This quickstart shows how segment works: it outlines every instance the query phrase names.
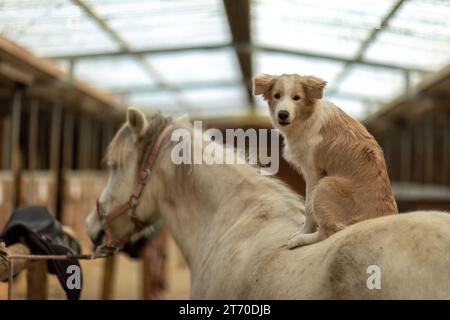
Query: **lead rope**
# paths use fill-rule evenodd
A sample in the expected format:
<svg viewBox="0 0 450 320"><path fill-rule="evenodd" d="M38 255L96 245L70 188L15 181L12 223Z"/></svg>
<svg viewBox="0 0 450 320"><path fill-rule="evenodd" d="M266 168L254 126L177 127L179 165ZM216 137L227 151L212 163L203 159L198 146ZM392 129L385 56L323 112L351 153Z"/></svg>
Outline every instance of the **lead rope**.
<svg viewBox="0 0 450 320"><path fill-rule="evenodd" d="M65 255L46 255L24 254L10 254L6 246L3 242L0 242L0 256L8 265L9 270L8 281L8 289L7 293L8 297L8 300L12 300L13 289L14 269L14 259L39 260L67 260L71 259L84 260L91 260L105 258L112 256L115 253L111 252L106 253L100 252L93 252L89 254L81 254L77 255L69 253ZM149 226L148 231L144 231L147 236L150 237L154 236L160 230L161 226L161 221L157 221L157 222Z"/></svg>
<svg viewBox="0 0 450 320"><path fill-rule="evenodd" d="M68 260L72 259L83 260L92 260L102 258L106 258L112 255L109 253L94 252L89 254L81 254L77 255L69 253L65 255L45 255L23 254L10 254L4 243L0 241L0 256L8 265L9 270L8 281L8 300L12 300L13 287L14 269L14 259L37 260Z"/></svg>

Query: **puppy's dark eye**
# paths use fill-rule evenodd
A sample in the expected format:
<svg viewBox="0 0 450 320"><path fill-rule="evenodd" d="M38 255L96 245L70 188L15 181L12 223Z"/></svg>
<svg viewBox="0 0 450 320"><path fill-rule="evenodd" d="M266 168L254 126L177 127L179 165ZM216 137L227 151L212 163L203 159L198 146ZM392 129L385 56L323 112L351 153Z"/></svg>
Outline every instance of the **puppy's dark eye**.
<svg viewBox="0 0 450 320"><path fill-rule="evenodd" d="M280 95L281 94L278 93L274 94L274 98L277 99L281 98L280 97Z"/></svg>
<svg viewBox="0 0 450 320"><path fill-rule="evenodd" d="M297 95L296 94L293 98L293 100L297 101L301 99L301 97Z"/></svg>

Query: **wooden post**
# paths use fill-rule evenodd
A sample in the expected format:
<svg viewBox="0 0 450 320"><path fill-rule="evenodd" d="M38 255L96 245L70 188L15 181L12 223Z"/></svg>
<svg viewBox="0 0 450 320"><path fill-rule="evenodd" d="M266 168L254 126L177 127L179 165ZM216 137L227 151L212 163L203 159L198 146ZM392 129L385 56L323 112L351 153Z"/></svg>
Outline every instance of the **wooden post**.
<svg viewBox="0 0 450 320"><path fill-rule="evenodd" d="M5 117L2 121L1 131L0 133L2 137L1 164L1 169L5 169L7 170L11 169L11 163L10 165L11 157L11 141L10 137L11 133L11 116L7 117Z"/></svg>
<svg viewBox="0 0 450 320"><path fill-rule="evenodd" d="M30 170L35 170L39 169L39 165L37 157L39 150L38 146L39 144L39 99L35 98L31 100L29 118L30 116L29 129L28 146L29 150L28 155L28 162Z"/></svg>
<svg viewBox="0 0 450 320"><path fill-rule="evenodd" d="M7 247L9 254L27 255L31 254L30 249L21 243L17 243ZM21 259L16 259L13 261L14 265L14 275L16 275L31 265L33 262L29 260ZM0 281L6 281L9 277L9 264L4 259L0 258Z"/></svg>
<svg viewBox="0 0 450 320"><path fill-rule="evenodd" d="M28 148L28 167L31 180L26 184L26 190L21 190L21 192L25 192L28 194L24 197L21 193L22 198L28 200L30 204L35 202L35 196L34 187L35 171L39 169L39 163L38 159L39 149L39 102L38 98L34 98L30 101L29 114L29 124L27 148Z"/></svg>
<svg viewBox="0 0 450 320"><path fill-rule="evenodd" d="M101 131L99 126L99 122L95 120L91 120L91 136L90 157L90 168L93 169L98 169L99 167L101 154L100 143L101 135Z"/></svg>
<svg viewBox="0 0 450 320"><path fill-rule="evenodd" d="M47 261L37 261L36 263L30 266L27 270L27 296L26 296L28 300L44 300L48 298L47 268Z"/></svg>
<svg viewBox="0 0 450 320"><path fill-rule="evenodd" d="M82 117L80 120L79 132L78 151L78 161L79 169L89 169L90 167L91 140L92 139L91 134L91 122L89 118Z"/></svg>
<svg viewBox="0 0 450 320"><path fill-rule="evenodd" d="M20 259L15 259L8 261L4 259L4 253L6 252L13 255L17 254L22 255L26 255L30 254L29 248L22 244L18 243L12 245L6 248L4 243L0 242L0 281L9 281L8 288L0 288L0 299L13 299L13 282L9 282L11 273L12 272L14 276L33 264L34 262L30 260Z"/></svg>
<svg viewBox="0 0 450 320"><path fill-rule="evenodd" d="M143 298L146 300L150 300L157 299L159 294L166 286L166 265L167 233L165 229L161 229L157 235L147 242L141 254L141 258L143 262Z"/></svg>
<svg viewBox="0 0 450 320"><path fill-rule="evenodd" d="M55 211L54 213L58 218L60 214L60 201L62 194L60 188L61 184L61 169L60 164L61 152L61 132L62 112L62 108L60 104L55 104L52 109L51 119L50 150L50 169L54 178L54 192L52 202L52 206Z"/></svg>
<svg viewBox="0 0 450 320"><path fill-rule="evenodd" d="M10 161L10 166L12 171L13 177L12 202L14 208L18 207L20 199L20 173L21 165L20 142L20 134L21 116L23 97L24 88L20 86L17 86L14 91L12 103L11 129L10 144L11 148Z"/></svg>
<svg viewBox="0 0 450 320"><path fill-rule="evenodd" d="M66 112L64 117L64 121L63 144L63 153L62 168L69 170L73 169L73 161L74 139L74 116L72 113Z"/></svg>
<svg viewBox="0 0 450 320"><path fill-rule="evenodd" d="M103 277L102 290L101 299L104 300L111 300L113 297L114 280L115 276L116 262L116 256L113 256L106 258L104 262L104 269L103 267L104 272Z"/></svg>
<svg viewBox="0 0 450 320"><path fill-rule="evenodd" d="M61 129L61 117L62 113L61 106L55 105L52 111L51 124L51 135L50 140L51 138L50 161L50 169L55 170L59 168L60 160L60 155Z"/></svg>
<svg viewBox="0 0 450 320"><path fill-rule="evenodd" d="M425 121L424 132L424 136L425 142L424 140L425 163L424 169L425 173L425 183L430 184L434 184L434 176L433 172L434 166L434 130L433 125L434 127L434 118L432 114L427 117Z"/></svg>
<svg viewBox="0 0 450 320"><path fill-rule="evenodd" d="M424 183L424 139L423 126L417 124L414 129L414 150L415 148L414 157L414 181L420 183Z"/></svg>
<svg viewBox="0 0 450 320"><path fill-rule="evenodd" d="M400 160L401 166L400 165L401 174L401 181L411 181L411 167L412 149L411 132L409 128L405 127L401 132L401 162Z"/></svg>
<svg viewBox="0 0 450 320"><path fill-rule="evenodd" d="M149 253L151 249L151 239L145 245L141 252L142 268L142 295L144 300L152 300L154 292L153 291L152 280L151 257Z"/></svg>
<svg viewBox="0 0 450 320"><path fill-rule="evenodd" d="M443 133L442 131L443 136L442 145L443 150L442 151L442 182L445 186L450 184L450 168L449 170L450 161L450 113L444 115L444 122L442 127Z"/></svg>
<svg viewBox="0 0 450 320"><path fill-rule="evenodd" d="M392 173L392 165L393 167L392 160L392 142L389 138L389 133L384 131L382 139L383 143L383 147L385 156L386 163L388 174L391 178L393 176Z"/></svg>

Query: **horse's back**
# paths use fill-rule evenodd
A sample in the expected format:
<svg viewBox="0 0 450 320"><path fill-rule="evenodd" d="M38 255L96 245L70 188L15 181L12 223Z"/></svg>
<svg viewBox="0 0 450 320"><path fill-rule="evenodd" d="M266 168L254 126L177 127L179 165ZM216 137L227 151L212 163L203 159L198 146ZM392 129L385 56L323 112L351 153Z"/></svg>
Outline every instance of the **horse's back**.
<svg viewBox="0 0 450 320"><path fill-rule="evenodd" d="M274 242L266 241L266 252L258 251L250 259L244 292L239 293L240 298L259 299L450 299L450 214L443 212L426 212L422 211L367 220L351 226L316 244L290 250L280 242L279 238Z"/></svg>
<svg viewBox="0 0 450 320"><path fill-rule="evenodd" d="M292 230L290 225L286 222L286 230L282 231L283 227L266 225L257 235L235 243L231 239L222 248L214 253L207 268L223 271L213 273L213 278L205 278L206 271L192 292L194 298L247 299L450 299L450 214L443 212L415 212L411 213L388 216L367 220L348 227L321 242L292 250L287 249L287 239ZM225 265L226 257L234 261Z"/></svg>
<svg viewBox="0 0 450 320"><path fill-rule="evenodd" d="M316 263L322 260L322 279L317 279L316 284L329 291L325 296L338 299L450 299L450 214L443 212L432 212L418 211L410 213L368 220L351 226L318 244L314 255L314 246L309 247L310 255L307 259ZM297 259L301 260L301 253Z"/></svg>

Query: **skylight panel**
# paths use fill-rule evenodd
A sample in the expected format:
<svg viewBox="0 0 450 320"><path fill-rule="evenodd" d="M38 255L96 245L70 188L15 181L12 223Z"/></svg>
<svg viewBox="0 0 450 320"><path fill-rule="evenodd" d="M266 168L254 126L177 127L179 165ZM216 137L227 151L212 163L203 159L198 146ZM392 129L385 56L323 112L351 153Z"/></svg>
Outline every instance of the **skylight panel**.
<svg viewBox="0 0 450 320"><path fill-rule="evenodd" d="M224 44L230 42L231 39L222 0L199 0L187 1L179 0L165 1L161 0L157 1L129 1L128 2L88 0L102 18L108 21L110 26L135 49L144 49L201 45Z"/></svg>
<svg viewBox="0 0 450 320"><path fill-rule="evenodd" d="M236 86L232 87L225 87L209 88L185 90L180 91L180 99L191 109L204 109L208 108L212 109L229 108L233 109L235 108L244 109L247 103L247 99L245 90L243 86Z"/></svg>
<svg viewBox="0 0 450 320"><path fill-rule="evenodd" d="M310 58L306 58L299 56L295 56L290 54L258 52L254 54L254 75L267 74L272 74L277 75L285 73L297 73L303 75L314 75L323 79L331 83L334 78L342 69L344 63L336 62L332 62L320 59Z"/></svg>
<svg viewBox="0 0 450 320"><path fill-rule="evenodd" d="M178 111L182 111L182 109L176 100L175 95L171 92L161 90L154 92L138 92L127 95L125 98L126 103L131 106L142 108L142 110L149 113L157 111L160 111L167 114L171 114Z"/></svg>
<svg viewBox="0 0 450 320"><path fill-rule="evenodd" d="M44 56L64 55L110 51L114 51L118 49L118 45L96 24L88 18L80 8L69 1L19 1L4 2L0 8L0 33L5 36L15 41L20 45L25 46L39 55Z"/></svg>
<svg viewBox="0 0 450 320"><path fill-rule="evenodd" d="M398 71L361 65L352 65L343 80L339 85L338 90L341 92L353 94L360 96L365 96L386 100L402 92L405 88L405 79L403 74Z"/></svg>
<svg viewBox="0 0 450 320"><path fill-rule="evenodd" d="M368 49L365 58L372 61L395 64L400 66L407 67L421 68L425 70L436 71L445 66L450 62L450 3L445 1L419 0L405 2L399 10L390 21L388 25L378 36Z"/></svg>
<svg viewBox="0 0 450 320"><path fill-rule="evenodd" d="M241 81L241 75L235 51L231 49L211 50L203 50L161 54L148 56L148 59L160 74L168 81L175 84L179 83L190 82L232 81L237 82Z"/></svg>
<svg viewBox="0 0 450 320"><path fill-rule="evenodd" d="M361 44L368 36L373 28L378 27L383 17L395 1L375 1L371 0L361 1L320 1L305 0L301 1L283 0L279 1L259 0L254 2L253 24L255 32L255 40L257 44L288 48L313 53L331 54L348 58L354 57Z"/></svg>
<svg viewBox="0 0 450 320"><path fill-rule="evenodd" d="M154 80L151 76L141 65L135 58L126 56L122 57L120 57L87 59L80 60L75 66L74 75L80 79L87 81L96 86L113 90L116 89L122 89L130 87L148 85L149 87L155 84Z"/></svg>

